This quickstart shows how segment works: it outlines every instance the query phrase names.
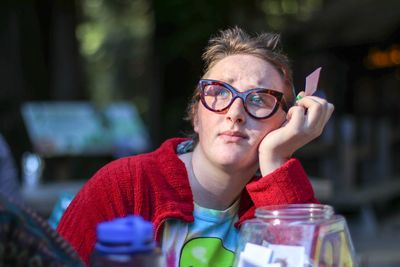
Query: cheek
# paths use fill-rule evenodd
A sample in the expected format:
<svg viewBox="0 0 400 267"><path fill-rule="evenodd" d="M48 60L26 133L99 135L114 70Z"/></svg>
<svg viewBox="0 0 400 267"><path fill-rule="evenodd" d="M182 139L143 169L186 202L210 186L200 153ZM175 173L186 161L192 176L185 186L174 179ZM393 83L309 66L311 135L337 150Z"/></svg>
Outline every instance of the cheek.
<svg viewBox="0 0 400 267"><path fill-rule="evenodd" d="M199 107L199 103L197 103L192 106L192 122L193 128L196 133L198 133L198 121Z"/></svg>
<svg viewBox="0 0 400 267"><path fill-rule="evenodd" d="M213 129L213 116L214 114L199 105L199 106L193 120L194 130L197 134L201 135L201 133L207 130Z"/></svg>
<svg viewBox="0 0 400 267"><path fill-rule="evenodd" d="M273 118L272 119L268 125L267 129L268 133L281 127L285 121L286 119L286 114L283 112L279 114Z"/></svg>
<svg viewBox="0 0 400 267"><path fill-rule="evenodd" d="M259 126L259 134L260 132L259 138L261 139L266 135L271 132L281 127L284 122L285 122L286 115L284 112L280 112L274 116L263 123Z"/></svg>
<svg viewBox="0 0 400 267"><path fill-rule="evenodd" d="M193 125L194 133L195 131L198 135L199 129L198 114L195 114L193 118Z"/></svg>

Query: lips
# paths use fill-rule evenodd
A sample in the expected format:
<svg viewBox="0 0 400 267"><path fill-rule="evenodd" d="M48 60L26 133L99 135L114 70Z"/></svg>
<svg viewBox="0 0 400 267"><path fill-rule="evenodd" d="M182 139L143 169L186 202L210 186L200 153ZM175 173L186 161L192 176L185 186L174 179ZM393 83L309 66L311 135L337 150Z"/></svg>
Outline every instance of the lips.
<svg viewBox="0 0 400 267"><path fill-rule="evenodd" d="M235 142L243 140L248 138L249 137L245 134L241 132L237 131L224 131L220 133L219 134L219 135L223 140L231 142Z"/></svg>

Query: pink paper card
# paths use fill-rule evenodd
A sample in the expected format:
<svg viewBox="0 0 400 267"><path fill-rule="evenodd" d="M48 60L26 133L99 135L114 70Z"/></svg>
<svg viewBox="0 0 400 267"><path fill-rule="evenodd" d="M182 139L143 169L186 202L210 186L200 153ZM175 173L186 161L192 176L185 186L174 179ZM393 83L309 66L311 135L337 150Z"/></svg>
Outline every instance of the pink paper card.
<svg viewBox="0 0 400 267"><path fill-rule="evenodd" d="M321 68L320 66L319 68L318 68L306 77L305 94L306 96L310 96L314 94L317 89L319 79Z"/></svg>

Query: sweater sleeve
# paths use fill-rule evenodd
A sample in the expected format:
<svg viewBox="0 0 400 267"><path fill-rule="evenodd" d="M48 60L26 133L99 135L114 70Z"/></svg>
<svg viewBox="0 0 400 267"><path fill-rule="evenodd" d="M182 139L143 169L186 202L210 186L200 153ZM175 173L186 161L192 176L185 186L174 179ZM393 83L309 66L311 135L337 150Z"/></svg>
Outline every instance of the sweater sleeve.
<svg viewBox="0 0 400 267"><path fill-rule="evenodd" d="M247 184L245 196L242 201L251 202L255 205L247 204L244 206L252 206L251 208L243 212L238 224L239 225L245 220L253 217L256 208L269 205L309 203L320 203L315 197L312 186L304 170L299 161L299 160L292 158L273 172L257 180L253 180Z"/></svg>
<svg viewBox="0 0 400 267"><path fill-rule="evenodd" d="M250 182L246 187L256 207L279 204L304 203L311 203L318 202L315 198L313 189L302 166L297 159L291 159L273 172L256 181Z"/></svg>
<svg viewBox="0 0 400 267"><path fill-rule="evenodd" d="M129 210L132 210L132 206L133 191L129 185L130 176L128 166L120 161L115 162L107 165L98 171L84 186L78 193L66 210L58 226L57 230L72 246L80 256L85 263L88 264L90 255L92 253L96 240L96 227L99 222L111 220L116 217L126 216ZM121 201L124 199L129 199L132 201Z"/></svg>

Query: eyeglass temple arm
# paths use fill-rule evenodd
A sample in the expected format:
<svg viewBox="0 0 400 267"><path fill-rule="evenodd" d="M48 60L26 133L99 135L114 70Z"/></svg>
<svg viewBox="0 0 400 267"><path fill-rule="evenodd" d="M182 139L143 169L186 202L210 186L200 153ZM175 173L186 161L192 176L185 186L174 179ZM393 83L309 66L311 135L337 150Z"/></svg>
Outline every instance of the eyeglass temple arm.
<svg viewBox="0 0 400 267"><path fill-rule="evenodd" d="M289 112L287 111L295 104L294 101L289 102L291 103L286 102L285 98L283 96L280 102L282 108L285 112Z"/></svg>

